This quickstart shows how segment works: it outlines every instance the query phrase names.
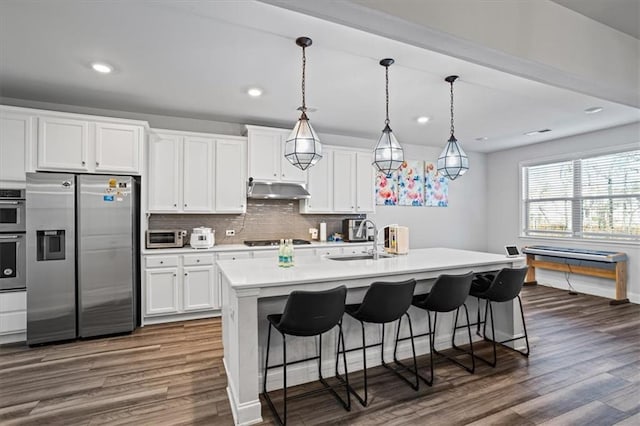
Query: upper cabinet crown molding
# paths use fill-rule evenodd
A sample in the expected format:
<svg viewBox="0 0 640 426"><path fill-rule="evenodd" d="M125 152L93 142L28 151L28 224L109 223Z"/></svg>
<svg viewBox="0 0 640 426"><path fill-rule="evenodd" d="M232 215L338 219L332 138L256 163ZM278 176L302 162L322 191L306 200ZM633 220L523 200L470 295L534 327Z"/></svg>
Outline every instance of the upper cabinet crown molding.
<svg viewBox="0 0 640 426"><path fill-rule="evenodd" d="M307 172L299 169L291 164L284 156L284 146L291 130L247 125L248 147L248 176L253 177L256 181L269 182L289 182L305 184L307 180Z"/></svg>

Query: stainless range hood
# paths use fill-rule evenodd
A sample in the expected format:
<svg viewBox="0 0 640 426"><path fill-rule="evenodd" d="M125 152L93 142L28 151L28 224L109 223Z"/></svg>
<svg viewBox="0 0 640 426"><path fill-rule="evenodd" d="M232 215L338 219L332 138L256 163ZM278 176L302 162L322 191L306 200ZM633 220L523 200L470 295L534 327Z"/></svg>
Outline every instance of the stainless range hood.
<svg viewBox="0 0 640 426"><path fill-rule="evenodd" d="M249 178L247 193L247 198L254 199L291 199L295 200L302 199L306 199L310 198L310 194L302 185L293 183L285 183L257 182L252 179L254 178Z"/></svg>

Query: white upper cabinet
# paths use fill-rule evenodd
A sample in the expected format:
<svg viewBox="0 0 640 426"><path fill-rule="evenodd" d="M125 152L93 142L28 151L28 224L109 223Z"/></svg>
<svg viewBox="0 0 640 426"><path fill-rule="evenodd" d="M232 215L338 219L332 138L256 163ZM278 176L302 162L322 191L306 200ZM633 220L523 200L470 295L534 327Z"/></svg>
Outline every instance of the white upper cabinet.
<svg viewBox="0 0 640 426"><path fill-rule="evenodd" d="M257 181L306 183L307 173L292 165L284 156L285 146L286 140L290 133L290 130L278 129L254 126L246 126L248 131L248 176L253 178Z"/></svg>
<svg viewBox="0 0 640 426"><path fill-rule="evenodd" d="M332 197L333 187L333 151L324 147L323 152L323 158L315 165L308 169L308 175L307 188L312 198L305 200L301 200L301 212L308 213L331 213L333 209Z"/></svg>
<svg viewBox="0 0 640 426"><path fill-rule="evenodd" d="M183 194L182 207L185 212L209 212L213 210L213 171L212 167L213 161L213 155L215 147L215 139L207 137L198 137L188 136L184 138L183 183Z"/></svg>
<svg viewBox="0 0 640 426"><path fill-rule="evenodd" d="M40 117L38 129L38 156L37 167L41 170L89 171L88 163L89 135L89 121L85 120L73 119L58 117Z"/></svg>
<svg viewBox="0 0 640 426"><path fill-rule="evenodd" d="M375 210L375 170L372 164L373 157L371 152L356 152L356 210L360 213L373 213Z"/></svg>
<svg viewBox="0 0 640 426"><path fill-rule="evenodd" d="M246 209L246 138L165 130L152 130L149 140L148 187L149 199L148 212L217 213L243 213Z"/></svg>
<svg viewBox="0 0 640 426"><path fill-rule="evenodd" d="M147 208L151 211L178 211L181 204L182 168L181 170L182 158L182 137L172 134L165 134L152 132L149 139L148 180L149 203Z"/></svg>
<svg viewBox="0 0 640 426"><path fill-rule="evenodd" d="M96 122L95 125L95 172L102 172L128 173L135 174L140 172L140 161L142 153L143 127L135 125Z"/></svg>
<svg viewBox="0 0 640 426"><path fill-rule="evenodd" d="M37 156L37 170L68 171L99 173L129 174L134 175L141 173L141 160L143 153L144 130L146 126L145 122L60 113L37 111L38 119Z"/></svg>
<svg viewBox="0 0 640 426"><path fill-rule="evenodd" d="M350 213L355 212L356 208L355 201L355 180L356 176L355 171L355 152L348 151L336 150L333 154L333 211L339 213Z"/></svg>
<svg viewBox="0 0 640 426"><path fill-rule="evenodd" d="M371 164L372 152L325 145L323 149L323 159L308 170L308 190L311 195L310 199L300 201L301 213L370 213L375 211L374 183L375 171Z"/></svg>
<svg viewBox="0 0 640 426"><path fill-rule="evenodd" d="M218 139L216 143L215 160L215 211L221 213L243 213L246 209L246 141L238 139Z"/></svg>
<svg viewBox="0 0 640 426"><path fill-rule="evenodd" d="M33 138L35 133L34 127L36 118L32 115L10 112L0 108L0 183L6 183L12 186L24 186L26 179L25 172L33 170L31 162L32 156L32 148L34 144Z"/></svg>

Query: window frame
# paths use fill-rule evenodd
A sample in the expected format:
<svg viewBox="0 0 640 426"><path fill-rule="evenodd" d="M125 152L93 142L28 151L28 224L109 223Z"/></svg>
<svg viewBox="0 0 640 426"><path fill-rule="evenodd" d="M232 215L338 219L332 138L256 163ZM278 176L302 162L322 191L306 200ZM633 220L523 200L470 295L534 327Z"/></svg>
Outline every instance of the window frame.
<svg viewBox="0 0 640 426"><path fill-rule="evenodd" d="M597 244L621 244L640 245L640 237L630 237L626 234L618 238L614 236L592 237L584 237L585 234L592 234L583 230L583 211L580 204L583 199L581 192L581 184L580 168L573 176L573 196L569 198L557 198L557 200L569 200L572 204L572 231L566 231L567 236L557 236L564 231L535 231L537 235L526 234L529 230L529 221L526 196L529 182L524 183L528 176L524 173L524 168L568 161L584 160L595 157L615 154L640 149L640 142L592 150L538 158L533 160L523 160L518 163L519 207L519 237L526 239L546 239L562 241L586 241ZM585 199L608 199L613 197L605 196L589 196ZM614 199L638 196L636 195L615 196Z"/></svg>

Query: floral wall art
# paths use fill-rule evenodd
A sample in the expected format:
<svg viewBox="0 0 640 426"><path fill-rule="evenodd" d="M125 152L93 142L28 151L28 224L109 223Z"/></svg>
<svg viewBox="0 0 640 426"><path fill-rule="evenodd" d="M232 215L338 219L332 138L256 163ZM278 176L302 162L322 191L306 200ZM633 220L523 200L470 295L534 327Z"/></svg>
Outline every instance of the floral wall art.
<svg viewBox="0 0 640 426"><path fill-rule="evenodd" d="M448 179L438 172L434 163L417 161L405 161L399 170L389 175L378 173L376 179L376 205L382 205L393 206L397 205L408 206L448 207Z"/></svg>

